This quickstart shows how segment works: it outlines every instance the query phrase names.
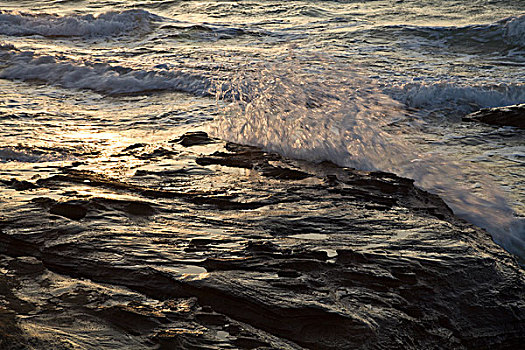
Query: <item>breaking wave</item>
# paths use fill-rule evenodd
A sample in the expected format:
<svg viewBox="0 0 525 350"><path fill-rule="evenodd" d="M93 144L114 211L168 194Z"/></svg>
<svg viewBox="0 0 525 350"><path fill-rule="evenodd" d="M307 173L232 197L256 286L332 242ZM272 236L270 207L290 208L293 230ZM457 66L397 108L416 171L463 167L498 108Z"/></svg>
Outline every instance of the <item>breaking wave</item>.
<svg viewBox="0 0 525 350"><path fill-rule="evenodd" d="M439 110L446 111L455 115L461 116L483 108L490 108L525 103L525 85L521 84L486 86L463 86L459 84L451 83L437 83L431 84L411 83L401 86L393 87L389 87L384 90L385 93L409 107L418 108L428 110Z"/></svg>
<svg viewBox="0 0 525 350"><path fill-rule="evenodd" d="M51 14L34 14L5 11L0 11L0 34L6 35L17 36L39 35L49 37L95 37L121 35L137 31L142 32L149 31L153 22L160 19L160 17L143 10L128 10L120 12L108 12L97 15L77 15L59 16Z"/></svg>
<svg viewBox="0 0 525 350"><path fill-rule="evenodd" d="M210 128L210 133L229 141L256 146L291 157L318 162L325 160L331 161L341 166L371 171L377 170L391 172L401 176L414 179L416 184L424 189L441 196L458 216L487 230L497 242L511 252L525 259L525 224L516 218L501 189L482 171L470 164L460 164L445 157L422 151L410 140L418 131L416 127L402 126L393 122L405 118L407 112L403 105L378 90L375 83L366 78L359 71L329 60L302 60L289 58L286 62L248 67L217 89L219 99L228 98L231 102L221 102L224 106L215 122Z"/></svg>
<svg viewBox="0 0 525 350"><path fill-rule="evenodd" d="M199 74L194 74L186 72L166 69L148 70L133 69L120 66L114 66L104 63L79 62L67 60L60 60L52 56L45 55L39 56L31 51L19 51L12 46L0 46L0 62L5 62L6 67L0 71L0 78L13 80L38 81L73 89L87 89L102 93L113 95L121 94L144 93L154 91L178 91L201 95L207 95L210 84L209 79Z"/></svg>

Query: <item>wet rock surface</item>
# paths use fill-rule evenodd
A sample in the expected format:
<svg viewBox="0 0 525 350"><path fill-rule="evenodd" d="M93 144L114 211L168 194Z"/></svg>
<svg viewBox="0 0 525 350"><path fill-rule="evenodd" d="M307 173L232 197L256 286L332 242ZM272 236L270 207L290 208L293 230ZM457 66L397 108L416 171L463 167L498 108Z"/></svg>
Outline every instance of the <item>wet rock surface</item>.
<svg viewBox="0 0 525 350"><path fill-rule="evenodd" d="M86 208L80 204L72 203L57 203L50 208L50 213L58 215L74 220L79 220L85 217L87 212Z"/></svg>
<svg viewBox="0 0 525 350"><path fill-rule="evenodd" d="M185 147L189 147L197 145L204 145L211 144L217 141L209 137L207 133L200 131L194 132L189 132L174 140L170 141L172 143L178 143Z"/></svg>
<svg viewBox="0 0 525 350"><path fill-rule="evenodd" d="M314 164L289 160L249 147L214 142L201 144L197 154L184 144L170 150L170 157L154 152L128 176L80 163L59 169L37 180L25 200L6 202L1 208L0 231L0 349L36 348L159 349L223 348L228 349L425 349L518 349L525 339L525 275L514 258L495 244L487 233L456 218L440 198L414 187L413 182L387 173L369 173L340 168L328 163ZM145 147L141 145L115 153L114 158L127 157Z"/></svg>
<svg viewBox="0 0 525 350"><path fill-rule="evenodd" d="M13 178L9 180L0 180L0 182L4 184L4 185L12 188L18 191L24 191L34 189L38 187L34 183L24 180L20 180Z"/></svg>
<svg viewBox="0 0 525 350"><path fill-rule="evenodd" d="M524 104L510 106L484 109L470 114L463 118L466 121L473 121L502 126L511 126L523 129L525 129L525 104Z"/></svg>

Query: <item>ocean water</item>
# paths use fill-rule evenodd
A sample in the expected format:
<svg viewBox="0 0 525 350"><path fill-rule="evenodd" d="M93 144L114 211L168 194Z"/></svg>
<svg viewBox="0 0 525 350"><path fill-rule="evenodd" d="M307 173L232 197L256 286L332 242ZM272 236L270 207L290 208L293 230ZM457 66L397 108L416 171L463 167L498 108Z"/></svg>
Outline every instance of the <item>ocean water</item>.
<svg viewBox="0 0 525 350"><path fill-rule="evenodd" d="M0 1L0 177L34 179L52 172L55 166L80 161L90 162L109 174L128 174L134 164L113 161L110 154L136 143L161 144L188 129L203 129L222 139L253 145L291 157L315 162L328 160L345 167L392 172L415 180L420 187L440 195L458 216L490 231L495 241L511 252L525 258L525 132L516 128L491 126L462 122L460 117L483 108L525 103L525 0L480 1L392 1L177 1L165 0L119 1Z"/></svg>

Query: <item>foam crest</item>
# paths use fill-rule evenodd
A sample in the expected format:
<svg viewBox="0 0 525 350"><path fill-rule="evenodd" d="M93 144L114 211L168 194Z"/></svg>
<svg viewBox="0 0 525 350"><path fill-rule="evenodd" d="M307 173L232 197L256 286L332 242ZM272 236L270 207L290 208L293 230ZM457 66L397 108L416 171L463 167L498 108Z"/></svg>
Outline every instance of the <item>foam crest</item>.
<svg viewBox="0 0 525 350"><path fill-rule="evenodd" d="M341 166L367 170L377 170L395 173L401 176L414 179L418 186L441 196L457 215L489 231L495 240L509 251L525 259L525 226L513 217L513 212L501 190L484 174L469 164L459 164L438 155L422 152L409 141L409 135L413 138L418 129L397 126L391 122L403 117L405 112L402 105L378 90L373 82L363 77L358 70L324 59L302 61L289 58L286 62L250 67L231 78L217 89L219 99L227 98L232 102L226 103L210 131L214 135L234 142L256 146L291 157L315 161L329 160Z"/></svg>
<svg viewBox="0 0 525 350"><path fill-rule="evenodd" d="M133 69L101 63L80 62L64 60L58 60L54 57L45 55L39 56L30 51L19 52L15 50L5 51L0 50L0 62L5 61L6 67L0 71L0 78L13 80L38 81L73 89L88 89L98 92L112 95L147 92L165 90L186 92L198 95L207 95L210 84L209 80L201 75L181 71L160 69L150 71L137 69Z"/></svg>
<svg viewBox="0 0 525 350"><path fill-rule="evenodd" d="M120 35L138 31L149 31L153 21L158 20L160 17L143 10L128 10L120 12L108 12L97 15L78 15L60 16L49 14L34 14L4 11L0 11L0 34L16 36L39 35L50 37L94 37Z"/></svg>

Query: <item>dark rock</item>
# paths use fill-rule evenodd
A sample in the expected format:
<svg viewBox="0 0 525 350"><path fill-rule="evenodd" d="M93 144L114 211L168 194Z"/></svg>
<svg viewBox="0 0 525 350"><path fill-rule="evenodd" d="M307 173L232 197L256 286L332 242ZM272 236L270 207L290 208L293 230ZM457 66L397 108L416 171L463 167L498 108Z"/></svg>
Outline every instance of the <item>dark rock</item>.
<svg viewBox="0 0 525 350"><path fill-rule="evenodd" d="M196 159L196 163L200 165L219 165L231 167L250 169L257 169L263 176L270 177L282 180L301 180L312 176L312 175L302 171L294 169L271 165L269 162L275 160L283 160L279 155L265 153L256 148L228 143L226 149L231 152L222 152L218 151L209 156L202 156Z"/></svg>
<svg viewBox="0 0 525 350"><path fill-rule="evenodd" d="M30 274L41 273L44 271L44 267L41 261L33 257L20 257L14 260L9 263L9 269L16 269L19 273L24 274Z"/></svg>
<svg viewBox="0 0 525 350"><path fill-rule="evenodd" d="M38 186L31 182L24 180L20 180L13 178L10 180L0 180L0 182L1 182L8 186L13 188L18 191L22 191L34 189L38 188Z"/></svg>
<svg viewBox="0 0 525 350"><path fill-rule="evenodd" d="M464 121L470 121L481 122L494 125L505 126L510 126L525 129L525 104L483 109L468 115L463 118Z"/></svg>
<svg viewBox="0 0 525 350"><path fill-rule="evenodd" d="M147 144L141 143L136 143L129 146L122 150L122 152L127 152L141 148L143 148L147 146Z"/></svg>
<svg viewBox="0 0 525 350"><path fill-rule="evenodd" d="M97 313L100 313L100 317L101 317L129 333L133 335L141 335L150 331L159 325L159 321L153 311L148 310L143 307L134 307L131 305L119 305L117 306L97 308Z"/></svg>
<svg viewBox="0 0 525 350"><path fill-rule="evenodd" d="M174 143L178 143L185 147L189 147L197 145L204 145L216 142L216 141L210 138L207 133L200 131L194 132L189 132L183 135L179 138L171 141L170 142Z"/></svg>
<svg viewBox="0 0 525 350"><path fill-rule="evenodd" d="M245 349L251 349L263 347L268 347L271 345L269 344L253 338L243 337L239 337L235 339L234 344L240 348Z"/></svg>
<svg viewBox="0 0 525 350"><path fill-rule="evenodd" d="M278 271L278 276L282 277L286 277L295 278L300 276L301 275L298 271L294 270L282 270Z"/></svg>
<svg viewBox="0 0 525 350"><path fill-rule="evenodd" d="M197 313L195 316L197 320L201 323L203 323L209 325L221 326L226 324L227 320L225 316L221 314L213 313Z"/></svg>
<svg viewBox="0 0 525 350"><path fill-rule="evenodd" d="M155 213L155 209L149 204L144 202L130 202L125 206L125 210L129 213L133 215L142 216L150 216L154 214Z"/></svg>
<svg viewBox="0 0 525 350"><path fill-rule="evenodd" d="M279 167L267 167L262 170L262 175L265 176L283 180L301 180L313 176L309 174L298 170Z"/></svg>
<svg viewBox="0 0 525 350"><path fill-rule="evenodd" d="M251 169L258 163L255 163L253 158L250 157L245 154L237 154L221 152L216 152L210 156L203 156L196 159L196 163L200 165L219 165L231 167L243 168L247 169Z"/></svg>
<svg viewBox="0 0 525 350"><path fill-rule="evenodd" d="M186 198L187 201L193 203L203 205L211 205L221 210L251 210L259 208L264 206L269 203L253 201L255 202L236 202L224 197L206 196L195 196Z"/></svg>
<svg viewBox="0 0 525 350"><path fill-rule="evenodd" d="M205 246L210 244L213 243L213 240L204 238L194 238L193 240L192 238L189 244L193 246Z"/></svg>
<svg viewBox="0 0 525 350"><path fill-rule="evenodd" d="M50 213L53 214L58 215L74 220L79 220L85 217L87 213L87 209L82 205L78 204L66 203L59 203L54 205L50 209Z"/></svg>
<svg viewBox="0 0 525 350"><path fill-rule="evenodd" d="M87 324L105 327L85 348L93 347L104 333L121 345L131 341L130 349L158 348L163 349L229 348L322 349L519 349L525 340L525 274L512 256L495 244L487 233L456 218L440 198L417 188L412 181L382 172L369 173L340 168L330 163L310 164L294 161L250 147L226 143L226 151L200 158L189 149L176 155L173 167L148 163L149 176L118 179L85 170L61 169L62 173L38 181L39 193L49 191L49 197L15 204L8 218L0 220L0 253L10 256L0 256L0 273L0 339L10 331L20 348L38 348L40 343L28 347L14 317L47 327L45 336L56 342L63 338L83 342ZM48 211L64 203L83 207L91 214L80 222L60 221ZM267 171L299 170L312 176L311 182L260 178ZM202 163L246 167L250 172L215 167L208 169L194 164L194 158ZM182 165L203 176L173 177ZM146 215L157 214L151 221L127 215ZM60 204L50 198L64 197ZM47 342L39 348L53 348ZM5 282L14 277L18 283ZM80 184L83 191L73 192Z"/></svg>
<svg viewBox="0 0 525 350"><path fill-rule="evenodd" d="M161 177L164 176L170 176L168 177L177 176L187 176L191 174L189 169L182 168L181 169L171 170L158 171L138 170L135 172L134 176L148 176L152 175Z"/></svg>
<svg viewBox="0 0 525 350"><path fill-rule="evenodd" d="M271 242L265 241L259 242L253 241L249 241L246 246L246 250L249 251L254 254L263 254L265 253L270 254L281 253L282 251L277 245Z"/></svg>
<svg viewBox="0 0 525 350"><path fill-rule="evenodd" d="M270 154L263 151L260 148L252 146L237 144L238 143L227 142L225 146L225 149L233 153L241 153L250 154L254 157L259 158L261 158L276 159L281 157L276 154Z"/></svg>
<svg viewBox="0 0 525 350"><path fill-rule="evenodd" d="M178 154L178 152L176 151L164 148L161 147L156 149L151 152L138 155L137 154L137 158L142 159L149 159L167 157L172 157Z"/></svg>
<svg viewBox="0 0 525 350"><path fill-rule="evenodd" d="M3 306L0 306L0 349L24 349L24 344L21 344L22 330L18 326L18 322L16 319L16 313L12 310L7 309Z"/></svg>
<svg viewBox="0 0 525 350"><path fill-rule="evenodd" d="M227 324L225 327L229 334L235 336L240 334L243 330L239 325L233 324Z"/></svg>

